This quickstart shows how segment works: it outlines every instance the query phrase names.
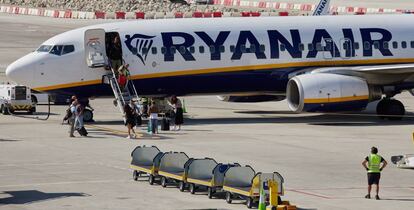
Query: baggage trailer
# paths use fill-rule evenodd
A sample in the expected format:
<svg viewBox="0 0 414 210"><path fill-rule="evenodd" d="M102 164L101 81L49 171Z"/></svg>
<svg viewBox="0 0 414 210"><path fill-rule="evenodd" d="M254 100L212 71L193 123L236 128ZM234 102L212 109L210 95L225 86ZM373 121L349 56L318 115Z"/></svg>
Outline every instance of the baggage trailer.
<svg viewBox="0 0 414 210"><path fill-rule="evenodd" d="M207 190L207 194L210 199L214 196L215 193L221 191L223 184L224 178L224 174L227 169L231 167L241 166L237 163L233 164L227 164L217 163L214 159L208 158L202 159L193 159L186 169L187 177L186 181L189 186L189 190L191 194L195 193L196 189L203 187Z"/></svg>
<svg viewBox="0 0 414 210"><path fill-rule="evenodd" d="M223 189L226 193L226 203L232 203L233 198L240 198L246 200L246 204L248 208L252 208L258 201L260 197L260 186L267 186L267 182L270 180L274 181L278 183L278 189L279 195L283 195L283 184L284 180L282 176L277 172L269 173L255 173L252 167L248 166L243 167L234 167L230 168L225 172L224 177ZM269 191L268 187L264 187L265 195L267 196L269 195ZM277 200L281 201L280 196Z"/></svg>
<svg viewBox="0 0 414 210"><path fill-rule="evenodd" d="M131 163L130 168L134 170L133 173L133 179L137 182L139 177L145 174L149 176L149 185L153 185L155 181L158 176L158 172L160 164L161 157L162 157L164 153L159 150L156 146L146 147L147 146L140 147L142 146L138 146L132 151L131 155L132 159Z"/></svg>
<svg viewBox="0 0 414 210"><path fill-rule="evenodd" d="M193 159L191 159L183 152L167 152L161 157L159 169L158 174L160 176L161 180L161 185L162 187L166 187L169 183L170 182L178 183L180 191L184 191L186 186L185 184L186 180L186 173L185 169L187 166Z"/></svg>

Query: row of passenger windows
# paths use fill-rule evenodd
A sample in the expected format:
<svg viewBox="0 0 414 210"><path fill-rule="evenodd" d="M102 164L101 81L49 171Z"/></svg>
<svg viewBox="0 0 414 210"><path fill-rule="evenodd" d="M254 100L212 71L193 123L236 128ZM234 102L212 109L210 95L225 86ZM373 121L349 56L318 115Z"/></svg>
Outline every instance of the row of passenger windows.
<svg viewBox="0 0 414 210"><path fill-rule="evenodd" d="M376 49L396 49L400 48L404 49L408 48L408 43L405 41L399 42L395 41L391 42L382 42L382 47L380 42L374 41L372 45L368 42L364 42L363 45L364 50ZM323 43L311 44L313 43L307 45L307 49L310 51L316 50L319 51L328 51L332 50L333 46L333 42L327 42L324 47ZM257 50L254 44L249 46L251 47L246 47L246 45L241 45L239 50L243 53L265 52L266 46L261 44ZM206 48L203 46L198 46L198 52L202 54L208 49L211 53L220 52L222 53L226 51L226 47L224 46L214 47L216 46L211 46ZM192 46L187 48L181 45L178 49L174 46L169 50L174 54L178 51L183 54L188 50L192 54L196 52L196 47ZM360 42L354 42L352 47L350 42L343 42L342 49L348 49L352 48L357 50L360 49ZM149 50L153 55L158 53L158 47L152 47L151 49L143 48L143 53L147 53ZM305 50L305 44L301 43L299 47L300 52ZM280 44L280 51L286 51L286 47L284 44ZM235 52L235 45L231 45L229 48L230 52ZM166 47L161 47L161 53L164 54L166 53L167 49ZM410 41L410 47L414 49L414 41Z"/></svg>

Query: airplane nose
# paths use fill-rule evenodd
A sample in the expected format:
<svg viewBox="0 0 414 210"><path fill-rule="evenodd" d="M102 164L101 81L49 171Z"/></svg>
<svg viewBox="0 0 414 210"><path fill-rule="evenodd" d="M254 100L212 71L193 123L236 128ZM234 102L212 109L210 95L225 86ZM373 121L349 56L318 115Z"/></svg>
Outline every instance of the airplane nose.
<svg viewBox="0 0 414 210"><path fill-rule="evenodd" d="M11 64L7 67L5 73L7 78L19 84L23 85L27 85L31 82L33 74L34 66L33 58L30 54L28 55L23 57L17 60Z"/></svg>

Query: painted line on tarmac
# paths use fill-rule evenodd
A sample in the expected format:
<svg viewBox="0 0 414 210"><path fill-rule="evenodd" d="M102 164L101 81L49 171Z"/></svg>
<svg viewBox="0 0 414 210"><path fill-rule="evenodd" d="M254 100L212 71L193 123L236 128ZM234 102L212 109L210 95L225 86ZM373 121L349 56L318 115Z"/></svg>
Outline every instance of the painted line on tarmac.
<svg viewBox="0 0 414 210"><path fill-rule="evenodd" d="M108 132L116 135L122 137L126 137L124 136L128 135L128 132L114 129L100 126L92 125L85 125L85 127L89 128L93 128L99 130ZM137 138L140 138L144 136L140 133L138 133L137 136Z"/></svg>
<svg viewBox="0 0 414 210"><path fill-rule="evenodd" d="M40 183L21 184L11 185L6 185L0 186L0 188L17 187L23 187L38 186L57 185L62 185L81 184L93 184L112 183L118 183L129 182L131 181L128 179L123 180L102 180L84 181L76 181L58 182Z"/></svg>
<svg viewBox="0 0 414 210"><path fill-rule="evenodd" d="M0 167L14 167L31 166L48 166L65 165L77 165L86 164L84 163L74 162L72 163L29 163L13 164L6 164L0 165Z"/></svg>
<svg viewBox="0 0 414 210"><path fill-rule="evenodd" d="M329 199L333 199L330 197L325 195L313 193L307 192L301 190L297 190L292 189L288 190L285 191L289 191L294 192L307 195L320 198Z"/></svg>

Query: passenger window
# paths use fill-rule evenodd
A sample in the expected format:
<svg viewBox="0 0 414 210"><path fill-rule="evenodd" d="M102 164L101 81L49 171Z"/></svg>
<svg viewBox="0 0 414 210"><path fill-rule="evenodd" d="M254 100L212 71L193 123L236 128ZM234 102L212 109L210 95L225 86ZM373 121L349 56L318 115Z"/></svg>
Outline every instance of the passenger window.
<svg viewBox="0 0 414 210"><path fill-rule="evenodd" d="M63 48L62 55L68 54L72 52L74 52L75 48L74 50L74 45L65 45Z"/></svg>
<svg viewBox="0 0 414 210"><path fill-rule="evenodd" d="M414 41L411 41L411 48L414 48Z"/></svg>
<svg viewBox="0 0 414 210"><path fill-rule="evenodd" d="M383 48L385 49L389 49L389 43L387 42L383 42Z"/></svg>
<svg viewBox="0 0 414 210"><path fill-rule="evenodd" d="M172 46L170 49L172 54L175 54L176 52L176 47Z"/></svg>
<svg viewBox="0 0 414 210"><path fill-rule="evenodd" d="M359 42L354 42L354 49L358 50L360 47Z"/></svg>
<svg viewBox="0 0 414 210"><path fill-rule="evenodd" d="M299 45L299 49L300 51L304 51L304 46L305 48L304 44L300 43Z"/></svg>
<svg viewBox="0 0 414 210"><path fill-rule="evenodd" d="M210 49L210 53L214 54L216 50L215 51L215 46L212 45L208 48Z"/></svg>
<svg viewBox="0 0 414 210"><path fill-rule="evenodd" d="M186 53L186 48L184 46L180 46L179 50L181 54L182 54Z"/></svg>
<svg viewBox="0 0 414 210"><path fill-rule="evenodd" d="M142 53L145 54L148 52L148 48L142 48Z"/></svg>
<svg viewBox="0 0 414 210"><path fill-rule="evenodd" d="M260 52L265 52L265 45L260 45Z"/></svg>
<svg viewBox="0 0 414 210"><path fill-rule="evenodd" d="M156 47L152 47L152 54L155 54L153 55L157 54L157 48Z"/></svg>
<svg viewBox="0 0 414 210"><path fill-rule="evenodd" d="M378 41L376 41L372 44L374 45L374 49L379 49L379 45L380 45Z"/></svg>
<svg viewBox="0 0 414 210"><path fill-rule="evenodd" d="M249 50L251 54L252 53L255 53L256 51L255 45L251 45Z"/></svg>
<svg viewBox="0 0 414 210"><path fill-rule="evenodd" d="M311 44L308 44L308 49L309 51L313 51L314 50L314 46L311 42Z"/></svg>
<svg viewBox="0 0 414 210"><path fill-rule="evenodd" d="M394 49L397 49L398 47L398 42L394 41L392 44Z"/></svg>
<svg viewBox="0 0 414 210"><path fill-rule="evenodd" d="M225 52L225 48L222 44L219 48L219 50L222 54L223 53Z"/></svg>
<svg viewBox="0 0 414 210"><path fill-rule="evenodd" d="M280 44L280 49L281 51L285 51L286 49L284 44Z"/></svg>
<svg viewBox="0 0 414 210"><path fill-rule="evenodd" d="M162 54L166 54L166 47L161 47L161 52Z"/></svg>
<svg viewBox="0 0 414 210"><path fill-rule="evenodd" d="M322 44L320 43L316 43L316 50L319 51L323 51L322 46Z"/></svg>
<svg viewBox="0 0 414 210"><path fill-rule="evenodd" d="M194 46L192 46L189 48L190 52L191 53L193 53L191 54L195 53L195 49Z"/></svg>
<svg viewBox="0 0 414 210"><path fill-rule="evenodd" d="M201 46L199 47L199 51L201 54L204 53L204 48L205 47Z"/></svg>
<svg viewBox="0 0 414 210"><path fill-rule="evenodd" d="M235 47L236 46L232 45L230 47L230 52L234 53L233 52L235 51Z"/></svg>
<svg viewBox="0 0 414 210"><path fill-rule="evenodd" d="M331 51L332 49L332 42L326 42L325 51Z"/></svg>
<svg viewBox="0 0 414 210"><path fill-rule="evenodd" d="M242 53L246 53L247 52L246 47L243 43L241 46L240 44L240 48L242 49L240 49Z"/></svg>
<svg viewBox="0 0 414 210"><path fill-rule="evenodd" d="M60 57L63 47L62 45L55 45L50 52L50 54L59 55Z"/></svg>
<svg viewBox="0 0 414 210"><path fill-rule="evenodd" d="M371 45L370 42L366 41L365 43L364 41L364 49L366 50L370 50L371 49Z"/></svg>
<svg viewBox="0 0 414 210"><path fill-rule="evenodd" d="M407 47L407 43L408 42L404 41L401 43L401 47L404 49L408 48Z"/></svg>

